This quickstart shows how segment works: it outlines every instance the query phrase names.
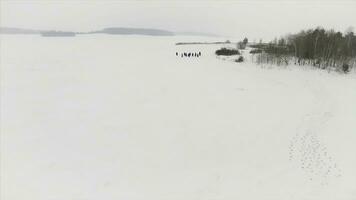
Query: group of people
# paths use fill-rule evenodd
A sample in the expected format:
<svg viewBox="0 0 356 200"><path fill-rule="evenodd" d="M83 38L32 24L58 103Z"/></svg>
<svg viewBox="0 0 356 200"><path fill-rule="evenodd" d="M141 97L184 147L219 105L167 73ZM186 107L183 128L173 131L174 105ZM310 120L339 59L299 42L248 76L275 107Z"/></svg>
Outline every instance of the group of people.
<svg viewBox="0 0 356 200"><path fill-rule="evenodd" d="M195 52L193 53L189 52L190 53L183 52L184 53L180 53L180 58L181 57L200 57L201 56L201 52ZM176 56L179 56L179 53L177 52L176 51Z"/></svg>

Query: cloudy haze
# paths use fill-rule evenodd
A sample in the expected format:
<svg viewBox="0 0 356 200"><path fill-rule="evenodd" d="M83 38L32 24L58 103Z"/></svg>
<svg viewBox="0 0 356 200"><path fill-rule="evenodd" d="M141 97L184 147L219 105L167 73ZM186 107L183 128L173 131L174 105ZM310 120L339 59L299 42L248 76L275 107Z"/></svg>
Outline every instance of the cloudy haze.
<svg viewBox="0 0 356 200"><path fill-rule="evenodd" d="M246 36L252 39L269 39L283 34L317 26L321 26L341 31L345 31L349 26L356 26L356 1L239 1L124 1L115 0L98 1L38 1L9 1L1 0L1 26L40 29L54 29L80 31L89 31L109 27L137 27L167 29L173 31L182 31L214 33L220 35L232 37L241 37Z"/></svg>

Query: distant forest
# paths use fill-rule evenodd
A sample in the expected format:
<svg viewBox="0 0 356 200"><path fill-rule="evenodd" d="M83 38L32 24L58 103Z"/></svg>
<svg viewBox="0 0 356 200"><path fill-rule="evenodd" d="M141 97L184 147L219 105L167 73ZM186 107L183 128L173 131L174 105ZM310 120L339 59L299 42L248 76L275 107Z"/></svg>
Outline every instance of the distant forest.
<svg viewBox="0 0 356 200"><path fill-rule="evenodd" d="M334 69L338 71L347 72L356 66L356 37L351 27L344 34L340 32L336 32L333 30L326 30L320 27L314 29L304 30L298 33L285 36L270 42L271 43L262 43L249 45L255 49L250 53L258 53L255 61L259 63L268 63L280 65L286 65L290 64L301 65L310 65L324 69Z"/></svg>

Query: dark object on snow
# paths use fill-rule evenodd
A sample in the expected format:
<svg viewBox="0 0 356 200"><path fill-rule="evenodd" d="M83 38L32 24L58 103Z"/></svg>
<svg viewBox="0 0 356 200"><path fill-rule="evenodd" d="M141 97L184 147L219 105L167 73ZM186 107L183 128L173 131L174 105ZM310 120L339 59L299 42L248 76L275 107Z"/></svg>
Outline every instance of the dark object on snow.
<svg viewBox="0 0 356 200"><path fill-rule="evenodd" d="M348 73L349 71L349 65L345 63L344 63L342 67L342 69L344 73Z"/></svg>
<svg viewBox="0 0 356 200"><path fill-rule="evenodd" d="M198 52L191 52L187 53L187 52L180 53L176 52L176 56L179 56L179 53L181 57L200 57L201 53L202 52L196 53Z"/></svg>
<svg viewBox="0 0 356 200"><path fill-rule="evenodd" d="M215 54L218 55L223 55L227 56L236 55L240 55L240 52L236 49L232 49L222 48L218 50L216 50Z"/></svg>
<svg viewBox="0 0 356 200"><path fill-rule="evenodd" d="M239 58L234 61L236 62L243 62L244 60L243 56L239 56Z"/></svg>
<svg viewBox="0 0 356 200"><path fill-rule="evenodd" d="M250 54L255 54L262 53L262 49L254 49L250 51Z"/></svg>

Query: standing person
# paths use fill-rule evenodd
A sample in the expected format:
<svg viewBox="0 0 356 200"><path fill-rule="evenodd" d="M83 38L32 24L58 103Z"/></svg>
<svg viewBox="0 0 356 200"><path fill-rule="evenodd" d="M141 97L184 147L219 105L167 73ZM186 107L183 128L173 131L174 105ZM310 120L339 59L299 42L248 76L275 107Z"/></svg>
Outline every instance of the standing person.
<svg viewBox="0 0 356 200"><path fill-rule="evenodd" d="M176 52L176 56L178 56L178 52Z"/></svg>

